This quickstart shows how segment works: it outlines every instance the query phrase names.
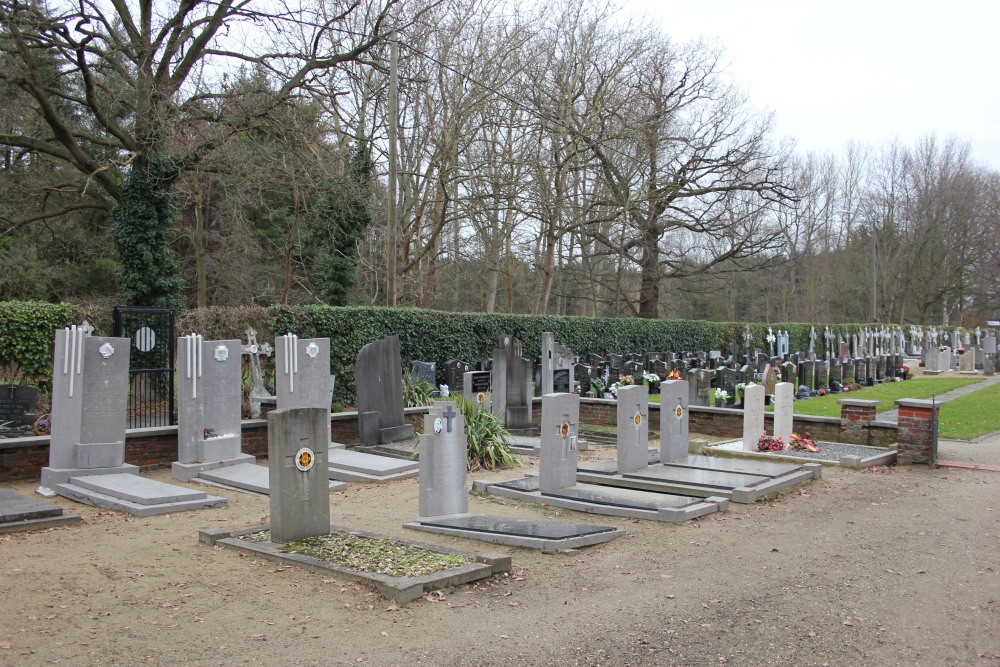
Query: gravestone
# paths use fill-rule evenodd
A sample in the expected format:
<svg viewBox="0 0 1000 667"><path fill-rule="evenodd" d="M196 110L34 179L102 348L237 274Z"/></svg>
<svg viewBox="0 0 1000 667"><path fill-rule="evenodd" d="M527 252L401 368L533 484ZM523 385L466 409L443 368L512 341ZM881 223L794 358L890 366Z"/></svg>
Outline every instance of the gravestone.
<svg viewBox="0 0 1000 667"><path fill-rule="evenodd" d="M357 394L360 440L362 445L379 445L408 439L413 436L413 426L405 422L399 342L398 336L393 335L363 346L358 354L355 369L355 379Z"/></svg>
<svg viewBox="0 0 1000 667"><path fill-rule="evenodd" d="M805 360L800 364L798 377L800 385L808 387L811 390L816 388L815 366L816 362L809 360Z"/></svg>
<svg viewBox="0 0 1000 667"><path fill-rule="evenodd" d="M28 425L33 424L37 417L34 411L38 395L38 388L24 385L12 384L0 385L0 422L11 422L16 425Z"/></svg>
<svg viewBox="0 0 1000 667"><path fill-rule="evenodd" d="M753 385L745 388L744 397L743 451L756 451L759 438L764 434L764 385Z"/></svg>
<svg viewBox="0 0 1000 667"><path fill-rule="evenodd" d="M762 375L762 384L764 388L766 396L775 396L775 388L779 380L773 366L767 364Z"/></svg>
<svg viewBox="0 0 1000 667"><path fill-rule="evenodd" d="M468 512L468 491L466 487L467 457L464 418L451 402L436 402L425 416L423 433L420 439L421 463L419 486L419 517L430 517L464 513Z"/></svg>
<svg viewBox="0 0 1000 667"><path fill-rule="evenodd" d="M453 359L446 362L445 367L445 371L446 383L451 391L457 394L464 393L464 374L473 370L471 363Z"/></svg>
<svg viewBox="0 0 1000 667"><path fill-rule="evenodd" d="M629 472L645 468L649 463L648 435L649 431L648 418L648 388L642 384L620 387L617 402L617 469L619 473Z"/></svg>
<svg viewBox="0 0 1000 667"><path fill-rule="evenodd" d="M411 362L411 372L418 377L424 379L433 387L437 388L436 373L436 362L415 361L415 360Z"/></svg>
<svg viewBox="0 0 1000 667"><path fill-rule="evenodd" d="M522 343L507 334L501 337L499 346L494 350L493 357L492 383L493 391L493 412L503 420L508 430L529 429L532 424L531 404L532 392L532 363L522 356Z"/></svg>
<svg viewBox="0 0 1000 667"><path fill-rule="evenodd" d="M975 368L975 351L971 348L960 355L959 364L959 369L962 374L978 374Z"/></svg>
<svg viewBox="0 0 1000 667"><path fill-rule="evenodd" d="M995 355L991 354L984 355L983 370L985 376L995 376Z"/></svg>
<svg viewBox="0 0 1000 667"><path fill-rule="evenodd" d="M592 372L593 370L590 366L581 363L574 365L573 371L573 378L575 383L577 383L579 393L583 395L591 391Z"/></svg>
<svg viewBox="0 0 1000 667"><path fill-rule="evenodd" d="M635 379L641 377L644 371L644 367L642 363L634 360L630 360L625 362L623 371L626 376L631 376Z"/></svg>
<svg viewBox="0 0 1000 667"><path fill-rule="evenodd" d="M332 384L330 372L330 347L328 338L308 339L300 339L295 334L287 334L276 338L275 349L275 391L277 407L284 410L295 408L316 407L324 408L329 415L332 402Z"/></svg>
<svg viewBox="0 0 1000 667"><path fill-rule="evenodd" d="M790 383L778 383L775 387L773 430L774 437L781 439L786 446L790 443L793 431L794 395L794 389Z"/></svg>
<svg viewBox="0 0 1000 667"><path fill-rule="evenodd" d="M937 347L931 347L927 350L927 354L925 370L925 374L937 374L949 370L949 366L951 357L951 349L946 346L942 349Z"/></svg>
<svg viewBox="0 0 1000 667"><path fill-rule="evenodd" d="M790 361L786 361L781 364L780 369L780 377L781 381L791 383L795 388L797 385L797 372L796 365Z"/></svg>
<svg viewBox="0 0 1000 667"><path fill-rule="evenodd" d="M986 355L997 353L997 337L994 332L990 331L983 337L983 350Z"/></svg>
<svg viewBox="0 0 1000 667"><path fill-rule="evenodd" d="M469 371L465 373L463 382L465 398L471 403L482 409L489 411L493 410L492 403L492 388L491 381L492 373L489 371Z"/></svg>
<svg viewBox="0 0 1000 667"><path fill-rule="evenodd" d="M268 414L268 449L270 486L270 521L271 541L278 544L330 533L330 517L327 460L329 441L329 411L321 407L276 409Z"/></svg>
<svg viewBox="0 0 1000 667"><path fill-rule="evenodd" d="M142 516L227 505L227 499L141 477L137 466L124 463L127 403L129 380L129 339L85 336L83 330L75 327L56 331L52 391L52 426L49 451L49 466L42 468L39 494L47 496L58 494L76 501Z"/></svg>
<svg viewBox="0 0 1000 667"><path fill-rule="evenodd" d="M248 342L241 347L241 353L248 356L250 361L252 380L252 386L249 392L250 416L254 420L261 416L263 402L272 402L277 399L267 390L264 384L260 360L261 356L270 357L273 350L269 343L258 344L256 336L257 332L252 327L245 330Z"/></svg>
<svg viewBox="0 0 1000 667"><path fill-rule="evenodd" d="M825 359L816 361L815 372L816 382L815 387L816 389L829 387L830 381L830 374L829 361Z"/></svg>
<svg viewBox="0 0 1000 667"><path fill-rule="evenodd" d="M237 340L205 341L201 335L191 334L177 339L177 364L178 460L172 464L172 477L186 482L205 470L245 463L255 463L255 457L242 453L241 420L242 388L242 374L241 343Z"/></svg>
<svg viewBox="0 0 1000 667"><path fill-rule="evenodd" d="M49 469L74 470L129 468L124 465L124 447L129 377L130 339L92 336L84 336L82 330L75 327L56 331L53 380ZM53 484L47 483L46 469L42 470L42 487L53 488Z"/></svg>
<svg viewBox="0 0 1000 667"><path fill-rule="evenodd" d="M842 384L843 378L843 365L841 361L837 360L831 360L829 366L829 385L832 387L834 383Z"/></svg>
<svg viewBox="0 0 1000 667"><path fill-rule="evenodd" d="M580 397L575 394L549 394L542 397L541 439L539 469L539 490L543 493L554 493L562 489L574 486L576 482L577 460L578 453L577 448Z"/></svg>
<svg viewBox="0 0 1000 667"><path fill-rule="evenodd" d="M554 340L554 335L550 332L543 332L541 336L541 394L572 392L574 380L573 371L575 357L572 351Z"/></svg>
<svg viewBox="0 0 1000 667"><path fill-rule="evenodd" d="M661 383L660 432L660 462L665 463L687 458L688 453L689 427L689 388L686 381L680 380L674 380Z"/></svg>

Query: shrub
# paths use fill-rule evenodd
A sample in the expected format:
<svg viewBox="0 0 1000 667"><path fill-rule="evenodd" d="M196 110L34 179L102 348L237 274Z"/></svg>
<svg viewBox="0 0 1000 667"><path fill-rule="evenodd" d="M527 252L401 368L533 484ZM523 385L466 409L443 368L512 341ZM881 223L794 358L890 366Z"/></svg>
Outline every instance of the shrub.
<svg viewBox="0 0 1000 667"><path fill-rule="evenodd" d="M467 400L459 394L456 398L456 403L464 419L466 436L468 440L467 463L469 470L488 470L513 468L517 463L510 447L509 434L500 419L489 411Z"/></svg>
<svg viewBox="0 0 1000 667"><path fill-rule="evenodd" d="M414 407L430 405L433 400L434 387L429 383L427 379L409 370L403 372L402 380L403 396L405 407Z"/></svg>

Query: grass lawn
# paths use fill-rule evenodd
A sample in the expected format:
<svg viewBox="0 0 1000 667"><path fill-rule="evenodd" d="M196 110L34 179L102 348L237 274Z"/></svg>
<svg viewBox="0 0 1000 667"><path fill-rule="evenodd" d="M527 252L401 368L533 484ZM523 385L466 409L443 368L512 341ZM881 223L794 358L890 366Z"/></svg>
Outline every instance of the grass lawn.
<svg viewBox="0 0 1000 667"><path fill-rule="evenodd" d="M883 403L877 410L882 411L894 409L894 400L902 398L925 399L961 387L980 382L983 378L921 378L898 382L887 383L846 393L832 394L794 402L794 414L839 417L841 412L841 406L837 403L838 399L878 400Z"/></svg>
<svg viewBox="0 0 1000 667"><path fill-rule="evenodd" d="M939 414L939 437L949 439L970 440L989 433L1000 430L1000 382L968 395L959 397L942 405Z"/></svg>

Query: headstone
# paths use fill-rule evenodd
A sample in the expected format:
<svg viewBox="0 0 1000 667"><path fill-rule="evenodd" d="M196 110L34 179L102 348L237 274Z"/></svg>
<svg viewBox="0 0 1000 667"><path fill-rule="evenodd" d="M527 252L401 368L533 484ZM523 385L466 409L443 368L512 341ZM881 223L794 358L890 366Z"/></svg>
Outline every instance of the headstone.
<svg viewBox="0 0 1000 667"><path fill-rule="evenodd" d="M966 374L976 374L977 372L975 368L975 353L973 349L970 348L960 355L959 366L960 372Z"/></svg>
<svg viewBox="0 0 1000 667"><path fill-rule="evenodd" d="M492 411L492 390L491 379L492 373L488 371L469 371L465 373L463 381L465 398L471 403L478 406L481 409Z"/></svg>
<svg viewBox="0 0 1000 667"><path fill-rule="evenodd" d="M593 369L588 365L580 363L574 365L572 377L578 388L578 393L583 395L591 391L591 383L593 375Z"/></svg>
<svg viewBox="0 0 1000 667"><path fill-rule="evenodd" d="M764 433L764 385L753 385L745 388L744 395L743 451L755 451L760 438Z"/></svg>
<svg viewBox="0 0 1000 667"><path fill-rule="evenodd" d="M798 377L800 385L808 387L811 390L816 388L815 367L815 362L811 360L805 360L800 364Z"/></svg>
<svg viewBox="0 0 1000 667"><path fill-rule="evenodd" d="M503 419L508 430L531 428L532 363L522 357L522 347L521 342L508 335L501 336L499 347L494 350L493 357L492 383L493 391L493 412Z"/></svg>
<svg viewBox="0 0 1000 667"><path fill-rule="evenodd" d="M575 485L577 468L577 449L580 397L575 394L549 394L542 397L541 435L539 469L539 490L543 493L554 493L562 489Z"/></svg>
<svg viewBox="0 0 1000 667"><path fill-rule="evenodd" d="M399 342L398 336L393 335L363 346L358 353L355 368L355 380L357 394L360 440L362 445L378 445L407 439L413 436L413 426L405 422L402 386L402 377ZM330 368L327 361L327 373Z"/></svg>
<svg viewBox="0 0 1000 667"><path fill-rule="evenodd" d="M255 462L255 457L242 453L241 442L242 366L240 340L205 341L200 335L192 334L177 339L177 358L178 461L173 464L172 473L177 480L188 481L210 465L216 467Z"/></svg>
<svg viewBox="0 0 1000 667"><path fill-rule="evenodd" d="M815 387L816 389L828 387L830 382L830 363L827 359L817 360L815 367Z"/></svg>
<svg viewBox="0 0 1000 667"><path fill-rule="evenodd" d="M451 402L436 402L425 416L423 433L420 437L420 454L421 458L419 488L419 516L426 517L468 513L468 491L466 487L467 449L463 416Z"/></svg>
<svg viewBox="0 0 1000 667"><path fill-rule="evenodd" d="M541 394L555 393L567 393L573 391L574 378L573 371L575 357L572 351L554 340L554 335L550 332L543 332L541 336Z"/></svg>
<svg viewBox="0 0 1000 667"><path fill-rule="evenodd" d="M632 385L620 388L617 400L617 472L622 473L643 469L649 464L648 435L649 431L648 416L648 406L649 400L647 387L643 385Z"/></svg>
<svg viewBox="0 0 1000 667"><path fill-rule="evenodd" d="M990 331L983 337L983 349L985 354L997 354L997 337L994 332Z"/></svg>
<svg viewBox="0 0 1000 667"><path fill-rule="evenodd" d="M473 370L471 363L453 359L446 362L445 367L445 371L446 383L452 392L459 393L464 393L464 374Z"/></svg>
<svg viewBox="0 0 1000 667"><path fill-rule="evenodd" d="M983 371L985 376L995 376L995 357L992 353L984 357Z"/></svg>
<svg viewBox="0 0 1000 667"><path fill-rule="evenodd" d="M279 544L319 535L330 534L330 517L327 463L327 452L329 445L329 411L320 407L306 408L278 409L268 414L268 445L270 492L270 519L271 541Z"/></svg>
<svg viewBox="0 0 1000 667"><path fill-rule="evenodd" d="M787 361L782 363L780 367L781 374L780 372L781 381L790 383L797 387L797 373L796 366L792 361Z"/></svg>
<svg viewBox="0 0 1000 667"><path fill-rule="evenodd" d="M433 387L437 387L436 374L436 362L417 361L411 361L411 372L416 375L416 376L425 380Z"/></svg>
<svg viewBox="0 0 1000 667"><path fill-rule="evenodd" d="M766 396L775 396L775 388L779 380L773 366L767 365L762 374L762 383L764 387Z"/></svg>
<svg viewBox="0 0 1000 667"><path fill-rule="evenodd" d="M790 383L779 383L775 386L774 397L775 395L774 406L773 435L788 446L793 432L794 390Z"/></svg>
<svg viewBox="0 0 1000 667"><path fill-rule="evenodd" d="M250 415L253 420L261 417L263 401L275 400L274 396L267 390L264 384L260 360L261 356L271 357L272 349L270 343L259 344L256 337L258 333L252 327L245 330L248 342L241 347L241 354L249 356L253 384L249 392Z"/></svg>
<svg viewBox="0 0 1000 667"><path fill-rule="evenodd" d="M128 338L85 336L83 330L75 327L56 331L52 399L49 469L80 470L117 468L123 466L128 391L130 342ZM46 469L42 470L42 487L53 488L46 481Z"/></svg>
<svg viewBox="0 0 1000 667"><path fill-rule="evenodd" d="M686 380L665 381L661 386L660 429L660 462L665 463L686 458L688 454L689 426L689 408L688 395L689 391Z"/></svg>

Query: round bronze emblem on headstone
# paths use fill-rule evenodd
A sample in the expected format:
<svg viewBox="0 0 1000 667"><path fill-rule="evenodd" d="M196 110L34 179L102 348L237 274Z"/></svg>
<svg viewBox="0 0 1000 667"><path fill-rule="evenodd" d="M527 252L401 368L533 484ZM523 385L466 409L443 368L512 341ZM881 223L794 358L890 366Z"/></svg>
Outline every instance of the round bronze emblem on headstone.
<svg viewBox="0 0 1000 667"><path fill-rule="evenodd" d="M634 425L637 427L641 426L642 421L642 417L641 413L637 411L634 416Z"/></svg>
<svg viewBox="0 0 1000 667"><path fill-rule="evenodd" d="M484 404L485 400L485 393L481 392L479 393L478 393L476 397L477 403L482 404Z"/></svg>
<svg viewBox="0 0 1000 667"><path fill-rule="evenodd" d="M675 414L677 418L677 419L681 419L683 417L684 411L682 406L678 405L675 410Z"/></svg>
<svg viewBox="0 0 1000 667"><path fill-rule="evenodd" d="M570 426L568 421L563 421L560 427L560 432L563 439L567 438L569 434L570 430Z"/></svg>
<svg viewBox="0 0 1000 667"><path fill-rule="evenodd" d="M315 462L315 456L313 451L308 448L304 447L299 449L295 457L295 465L298 470L305 472L311 469Z"/></svg>

